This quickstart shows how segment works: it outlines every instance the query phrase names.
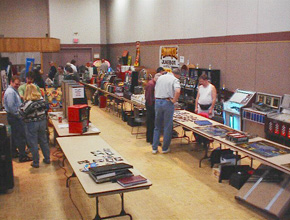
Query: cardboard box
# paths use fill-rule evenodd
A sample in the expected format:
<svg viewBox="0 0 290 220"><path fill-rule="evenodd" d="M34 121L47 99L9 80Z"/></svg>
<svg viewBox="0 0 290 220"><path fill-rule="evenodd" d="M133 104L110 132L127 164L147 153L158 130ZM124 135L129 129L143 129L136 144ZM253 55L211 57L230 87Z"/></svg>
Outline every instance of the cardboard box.
<svg viewBox="0 0 290 220"><path fill-rule="evenodd" d="M7 117L7 113L4 111L0 111L0 123L3 123L4 125L8 125Z"/></svg>
<svg viewBox="0 0 290 220"><path fill-rule="evenodd" d="M212 172L213 176L219 180L220 174L220 168L212 168Z"/></svg>

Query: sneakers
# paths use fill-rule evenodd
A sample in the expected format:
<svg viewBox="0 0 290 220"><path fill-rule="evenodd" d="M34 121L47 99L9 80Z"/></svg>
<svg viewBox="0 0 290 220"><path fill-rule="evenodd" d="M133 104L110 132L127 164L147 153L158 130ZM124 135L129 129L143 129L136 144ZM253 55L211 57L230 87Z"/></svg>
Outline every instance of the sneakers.
<svg viewBox="0 0 290 220"><path fill-rule="evenodd" d="M158 150L152 150L152 154L157 154L158 152Z"/></svg>
<svg viewBox="0 0 290 220"><path fill-rule="evenodd" d="M39 168L39 164L34 164L32 161L31 166L35 168Z"/></svg>
<svg viewBox="0 0 290 220"><path fill-rule="evenodd" d="M166 149L168 150L162 150L162 153L165 154L170 152L170 148Z"/></svg>

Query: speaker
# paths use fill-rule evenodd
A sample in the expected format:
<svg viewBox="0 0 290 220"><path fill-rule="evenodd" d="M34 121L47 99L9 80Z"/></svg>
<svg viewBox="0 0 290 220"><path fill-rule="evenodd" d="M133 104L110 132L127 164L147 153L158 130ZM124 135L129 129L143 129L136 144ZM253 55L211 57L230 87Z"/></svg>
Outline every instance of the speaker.
<svg viewBox="0 0 290 220"><path fill-rule="evenodd" d="M0 60L0 70L6 70L8 65L9 65L9 57L1 57Z"/></svg>
<svg viewBox="0 0 290 220"><path fill-rule="evenodd" d="M10 146L10 139L7 135L6 130L6 126L4 125L0 125L0 191L7 191L8 189L12 189L14 186L14 182L13 171Z"/></svg>
<svg viewBox="0 0 290 220"><path fill-rule="evenodd" d="M138 86L138 72L137 71L133 71L131 75L131 81L130 92L134 94L134 90L135 86Z"/></svg>
<svg viewBox="0 0 290 220"><path fill-rule="evenodd" d="M219 91L220 87L220 70L212 70L208 72L212 73L210 75L210 79L211 83L215 86L217 91Z"/></svg>

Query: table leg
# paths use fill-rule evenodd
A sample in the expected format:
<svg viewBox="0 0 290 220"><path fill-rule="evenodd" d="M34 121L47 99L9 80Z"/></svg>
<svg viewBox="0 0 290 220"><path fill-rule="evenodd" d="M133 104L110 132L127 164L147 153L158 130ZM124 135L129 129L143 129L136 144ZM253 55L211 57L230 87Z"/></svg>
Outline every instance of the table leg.
<svg viewBox="0 0 290 220"><path fill-rule="evenodd" d="M96 200L96 215L94 219L95 220L100 220L105 219L114 218L122 216L129 216L130 220L132 220L133 219L131 215L132 214L126 213L126 212L124 208L124 194L122 193L120 194L121 198L121 211L119 215L114 215L105 217L101 217L99 213L99 199L97 195Z"/></svg>
<svg viewBox="0 0 290 220"><path fill-rule="evenodd" d="M56 141L57 133L55 128L53 128L54 133L53 142L54 148L56 145Z"/></svg>
<svg viewBox="0 0 290 220"><path fill-rule="evenodd" d="M208 156L209 143L208 143L204 146L205 148L205 152L204 157L200 159L199 164L200 169L201 167L201 162L205 159L211 158Z"/></svg>

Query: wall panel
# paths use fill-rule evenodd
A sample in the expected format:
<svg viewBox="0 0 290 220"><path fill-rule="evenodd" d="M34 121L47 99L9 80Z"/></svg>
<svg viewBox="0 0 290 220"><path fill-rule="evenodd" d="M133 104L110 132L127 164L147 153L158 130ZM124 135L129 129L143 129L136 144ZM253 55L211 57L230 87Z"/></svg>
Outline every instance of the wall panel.
<svg viewBox="0 0 290 220"><path fill-rule="evenodd" d="M286 42L250 43L246 42L242 43L225 43L215 44L179 44L179 55L185 57L185 63L188 59L191 64L199 63L200 68L207 68L210 63L213 69L221 69L221 85L224 84L229 90L234 91L238 88L240 89L263 92L280 95L290 94L290 88L289 84L290 80L290 42ZM166 45L161 43L150 45L142 45L141 41L141 65L151 69L156 69L159 65L159 47ZM131 44L122 44L118 45L108 45L109 57L114 69L116 65L116 58L122 55L123 50L128 50L134 61L135 58L135 46Z"/></svg>
<svg viewBox="0 0 290 220"><path fill-rule="evenodd" d="M255 81L256 75L255 77L256 67L256 44L228 44L230 45L225 45L227 50L226 67L225 71L221 71L223 75L226 75L226 79L223 83L225 84L227 88L233 91L238 88L244 90L248 90L255 91Z"/></svg>
<svg viewBox="0 0 290 220"><path fill-rule="evenodd" d="M266 43L262 44L257 44L257 59L256 82L256 91L263 91L272 94L274 90L276 92L273 94L290 94L290 58L289 53L290 55L290 43Z"/></svg>
<svg viewBox="0 0 290 220"><path fill-rule="evenodd" d="M0 0L0 13L1 17L0 22L0 35L4 35L4 37L46 37L49 31L48 22L48 5L47 0Z"/></svg>

